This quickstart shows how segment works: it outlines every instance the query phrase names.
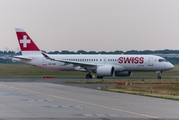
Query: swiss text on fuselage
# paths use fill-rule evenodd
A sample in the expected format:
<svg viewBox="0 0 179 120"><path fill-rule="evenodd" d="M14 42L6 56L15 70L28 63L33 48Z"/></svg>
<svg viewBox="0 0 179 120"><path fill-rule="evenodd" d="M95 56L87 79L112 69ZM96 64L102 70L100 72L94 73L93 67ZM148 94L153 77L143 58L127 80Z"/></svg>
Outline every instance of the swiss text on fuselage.
<svg viewBox="0 0 179 120"><path fill-rule="evenodd" d="M119 63L122 64L123 63L128 64L126 63L139 64L137 63L142 64L144 63L144 57L120 57L119 59Z"/></svg>

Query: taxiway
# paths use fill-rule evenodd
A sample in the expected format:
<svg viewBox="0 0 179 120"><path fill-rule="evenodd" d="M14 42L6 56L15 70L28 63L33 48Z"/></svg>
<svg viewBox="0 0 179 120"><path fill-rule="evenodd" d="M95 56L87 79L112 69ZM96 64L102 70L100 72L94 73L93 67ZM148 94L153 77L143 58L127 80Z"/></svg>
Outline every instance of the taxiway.
<svg viewBox="0 0 179 120"><path fill-rule="evenodd" d="M156 119L178 119L179 117L178 110L179 112L179 103L178 101L155 98L126 94L103 91L98 90L94 87L90 87L87 85L85 85L89 87L82 86L75 84L71 85L62 83L65 81L72 80L74 79L31 79L33 78L25 79L13 79L1 78L0 81L0 119L8 119L6 120L15 119L20 120L25 119L29 120L36 119L65 119L93 119L100 120L104 119L108 120L119 119Z"/></svg>

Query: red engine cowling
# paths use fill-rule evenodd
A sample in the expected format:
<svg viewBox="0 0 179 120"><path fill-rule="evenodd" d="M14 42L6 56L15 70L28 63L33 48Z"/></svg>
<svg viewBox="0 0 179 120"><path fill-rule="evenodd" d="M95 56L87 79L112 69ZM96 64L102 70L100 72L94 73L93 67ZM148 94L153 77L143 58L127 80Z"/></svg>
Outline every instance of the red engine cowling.
<svg viewBox="0 0 179 120"><path fill-rule="evenodd" d="M101 66L97 67L97 68L96 72L98 76L113 76L114 72L114 67L112 66Z"/></svg>
<svg viewBox="0 0 179 120"><path fill-rule="evenodd" d="M116 73L115 71L115 76L121 77L130 76L132 75L132 72L130 71L124 71L120 72L122 71L117 71Z"/></svg>

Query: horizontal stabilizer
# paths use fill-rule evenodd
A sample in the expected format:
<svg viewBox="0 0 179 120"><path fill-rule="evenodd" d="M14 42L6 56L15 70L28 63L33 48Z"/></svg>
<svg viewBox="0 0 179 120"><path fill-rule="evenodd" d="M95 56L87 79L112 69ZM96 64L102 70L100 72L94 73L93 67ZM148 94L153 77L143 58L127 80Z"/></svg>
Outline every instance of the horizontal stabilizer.
<svg viewBox="0 0 179 120"><path fill-rule="evenodd" d="M32 60L32 58L21 56L10 56L8 57L15 58L26 60Z"/></svg>

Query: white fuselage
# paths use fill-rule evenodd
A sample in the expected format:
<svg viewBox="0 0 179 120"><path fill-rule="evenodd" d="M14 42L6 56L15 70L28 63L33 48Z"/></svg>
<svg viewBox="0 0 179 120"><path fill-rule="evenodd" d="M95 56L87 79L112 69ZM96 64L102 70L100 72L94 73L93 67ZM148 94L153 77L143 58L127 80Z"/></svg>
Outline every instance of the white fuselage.
<svg viewBox="0 0 179 120"><path fill-rule="evenodd" d="M168 70L173 68L173 65L169 62L167 61L163 58L158 56L152 55L64 55L61 54L57 55L50 55L50 57L55 59L69 61L73 62L88 63L92 63L96 65L98 68L98 66L102 66L109 65L114 67L115 69L115 71L163 71ZM94 67L88 68L88 70L85 69L75 64L76 65L73 64L50 60L45 58L43 55L36 55L32 54L34 55L29 55L24 57L32 58L32 60L25 60L16 58L12 58L12 60L20 62L31 65L33 65L44 68L49 69L55 70L70 71L84 71L89 72L89 70L91 70L90 73L91 72L97 68Z"/></svg>

